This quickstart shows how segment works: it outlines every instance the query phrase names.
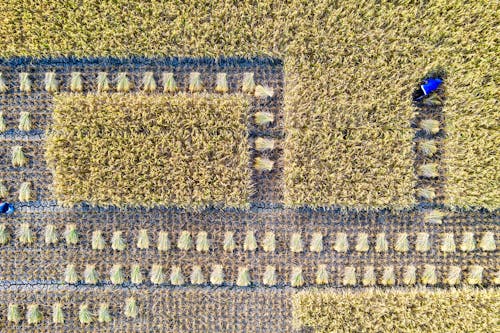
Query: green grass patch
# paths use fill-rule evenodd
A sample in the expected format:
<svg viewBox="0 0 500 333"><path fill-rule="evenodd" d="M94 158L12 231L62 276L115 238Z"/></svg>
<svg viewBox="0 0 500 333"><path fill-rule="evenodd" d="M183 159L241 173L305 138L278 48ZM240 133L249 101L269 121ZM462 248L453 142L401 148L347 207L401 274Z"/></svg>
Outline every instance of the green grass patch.
<svg viewBox="0 0 500 333"><path fill-rule="evenodd" d="M48 135L46 157L54 176L54 195L61 204L70 206L84 201L94 205L139 206L171 206L197 208L208 206L247 208L252 190L249 144L246 123L250 100L240 95L180 94L174 96L166 95L118 94L61 94L54 97L53 125Z"/></svg>

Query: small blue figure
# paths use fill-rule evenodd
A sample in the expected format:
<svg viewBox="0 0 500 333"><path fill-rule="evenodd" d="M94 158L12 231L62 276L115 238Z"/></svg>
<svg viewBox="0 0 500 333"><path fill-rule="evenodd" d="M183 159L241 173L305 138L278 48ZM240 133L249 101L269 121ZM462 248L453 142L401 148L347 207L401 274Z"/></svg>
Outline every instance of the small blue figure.
<svg viewBox="0 0 500 333"><path fill-rule="evenodd" d="M14 206L6 202L1 202L0 205L0 214L5 214L9 215L13 213L14 211Z"/></svg>
<svg viewBox="0 0 500 333"><path fill-rule="evenodd" d="M417 100L421 99L426 96L427 96L438 89L441 85L443 82L443 80L439 78L430 78L425 80L421 87L423 94L423 95L417 98Z"/></svg>

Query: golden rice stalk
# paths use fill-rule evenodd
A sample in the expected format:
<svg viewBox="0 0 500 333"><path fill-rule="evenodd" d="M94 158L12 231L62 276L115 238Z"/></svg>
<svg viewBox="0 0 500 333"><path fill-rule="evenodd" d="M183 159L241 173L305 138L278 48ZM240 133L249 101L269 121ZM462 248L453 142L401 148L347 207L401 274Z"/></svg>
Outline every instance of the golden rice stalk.
<svg viewBox="0 0 500 333"><path fill-rule="evenodd" d="M248 230L245 238L243 247L245 251L254 251L256 250L258 245L256 240L254 231L252 230Z"/></svg>
<svg viewBox="0 0 500 333"><path fill-rule="evenodd" d="M173 266L171 269L170 280L171 284L175 286L180 286L184 284L185 282L185 280L180 267L178 266Z"/></svg>
<svg viewBox="0 0 500 333"><path fill-rule="evenodd" d="M177 248L181 250L187 250L191 249L193 244L190 232L188 231L182 231L179 236L177 244Z"/></svg>
<svg viewBox="0 0 500 333"><path fill-rule="evenodd" d="M438 165L435 163L427 163L429 164L424 164L419 166L419 175L426 178L437 178L439 175L438 169Z"/></svg>
<svg viewBox="0 0 500 333"><path fill-rule="evenodd" d="M10 240L10 235L5 224L0 224L0 245L6 245Z"/></svg>
<svg viewBox="0 0 500 333"><path fill-rule="evenodd" d="M65 319L64 313L63 311L62 304L60 303L54 303L52 307L52 322L55 324L60 324L64 323Z"/></svg>
<svg viewBox="0 0 500 333"><path fill-rule="evenodd" d="M431 187L424 187L426 188L421 188L417 190L417 193L418 197L428 201L431 201L435 199L436 195L435 190Z"/></svg>
<svg viewBox="0 0 500 333"><path fill-rule="evenodd" d="M470 285L481 285L482 283L484 269L482 266L476 265L472 265L474 266L469 267L469 273L467 277L467 283Z"/></svg>
<svg viewBox="0 0 500 333"><path fill-rule="evenodd" d="M264 285L268 286L272 286L276 285L277 281L277 277L276 270L275 266L269 265L267 265L264 273L262 279Z"/></svg>
<svg viewBox="0 0 500 333"><path fill-rule="evenodd" d="M95 265L86 265L86 267L84 271L84 280L86 284L96 285L98 282L99 281L97 272L95 268Z"/></svg>
<svg viewBox="0 0 500 333"><path fill-rule="evenodd" d="M275 118L274 114L269 112L265 112L259 111L254 114L254 120L257 125L262 126L269 125L269 124L274 122Z"/></svg>
<svg viewBox="0 0 500 333"><path fill-rule="evenodd" d="M226 233L225 231L223 246L224 251L229 252L233 252L236 247L236 244L234 240L234 232L228 231Z"/></svg>
<svg viewBox="0 0 500 333"><path fill-rule="evenodd" d="M348 246L348 241L347 234L345 233L338 233L336 237L335 242L333 247L335 251L343 253L347 252L349 245Z"/></svg>
<svg viewBox="0 0 500 333"><path fill-rule="evenodd" d="M31 92L32 88L32 83L28 73L24 72L23 72L21 73L20 74L20 91L25 92Z"/></svg>
<svg viewBox="0 0 500 333"><path fill-rule="evenodd" d="M224 277L223 266L218 264L213 266L212 271L210 277L210 283L214 285L222 285L224 282Z"/></svg>
<svg viewBox="0 0 500 333"><path fill-rule="evenodd" d="M169 72L164 72L163 74L162 72L163 91L166 93L174 93L178 91L178 87L174 77L174 74Z"/></svg>
<svg viewBox="0 0 500 333"><path fill-rule="evenodd" d="M436 120L432 119L424 119L420 121L419 126L425 133L430 134L436 134L439 132L440 128L440 122Z"/></svg>
<svg viewBox="0 0 500 333"><path fill-rule="evenodd" d="M154 77L154 73L152 72L145 72L142 81L142 85L143 91L151 93L156 91L157 87L157 85L156 81Z"/></svg>
<svg viewBox="0 0 500 333"><path fill-rule="evenodd" d="M94 317L89 308L88 304L82 304L80 307L78 317L81 324L89 324L93 322L94 321Z"/></svg>
<svg viewBox="0 0 500 333"><path fill-rule="evenodd" d="M424 213L424 222L429 223L439 224L442 223L442 220L445 215L447 215L443 212L438 210L430 210Z"/></svg>
<svg viewBox="0 0 500 333"><path fill-rule="evenodd" d="M104 92L106 92L110 90L110 82L108 78L108 74L105 72L99 72L97 76L97 91L101 93Z"/></svg>
<svg viewBox="0 0 500 333"><path fill-rule="evenodd" d="M436 267L433 265L426 264L425 266L424 264L424 270L422 274L421 279L422 284L427 285L435 285L437 282Z"/></svg>
<svg viewBox="0 0 500 333"><path fill-rule="evenodd" d="M132 82L129 80L126 72L120 72L122 73L118 73L116 80L116 88L117 92L129 92L132 88Z"/></svg>
<svg viewBox="0 0 500 333"><path fill-rule="evenodd" d="M100 323L108 323L112 321L111 316L109 312L109 305L105 303L101 303L99 306L98 313L97 321Z"/></svg>
<svg viewBox="0 0 500 333"><path fill-rule="evenodd" d="M244 74L243 72L242 87L242 92L244 93L253 94L255 90L256 85L255 84L254 77L254 73L252 72L245 72Z"/></svg>
<svg viewBox="0 0 500 333"><path fill-rule="evenodd" d="M83 86L82 73L80 72L73 72L71 73L70 86L70 91L75 92L82 92L83 90Z"/></svg>
<svg viewBox="0 0 500 333"><path fill-rule="evenodd" d="M417 236L415 246L415 250L418 252L425 252L429 251L431 246L430 242L430 238L428 233L424 233L420 232L421 233L417 233Z"/></svg>
<svg viewBox="0 0 500 333"><path fill-rule="evenodd" d="M474 233L470 232L465 232L463 235L462 242L460 246L460 250L464 252L467 252L474 251L476 247L476 243L474 237Z"/></svg>
<svg viewBox="0 0 500 333"><path fill-rule="evenodd" d="M445 233L443 236L441 248L442 253L443 252L451 253L455 252L456 248L454 237L454 234L452 233Z"/></svg>
<svg viewBox="0 0 500 333"><path fill-rule="evenodd" d="M138 312L139 312L136 300L134 297L128 297L125 302L125 306L124 313L127 318L135 318L138 316Z"/></svg>
<svg viewBox="0 0 500 333"><path fill-rule="evenodd" d="M292 268L290 279L290 283L292 287L300 287L304 285L304 280L302 272L302 267L300 267L296 266Z"/></svg>
<svg viewBox="0 0 500 333"><path fill-rule="evenodd" d="M7 129L7 125L4 118L4 115L2 111L0 111L0 133L2 133L6 131Z"/></svg>
<svg viewBox="0 0 500 333"><path fill-rule="evenodd" d="M100 230L95 230L97 231L93 231L92 236L91 245L93 250L102 250L104 249L106 244L103 236L102 235L102 231Z"/></svg>
<svg viewBox="0 0 500 333"><path fill-rule="evenodd" d="M389 247L388 244L385 233L380 233L376 235L375 251L378 252L387 252Z"/></svg>
<svg viewBox="0 0 500 333"><path fill-rule="evenodd" d="M191 272L190 278L191 284L196 285L201 285L206 283L206 280L201 268L202 267L198 265L194 265L192 269L192 274Z"/></svg>
<svg viewBox="0 0 500 333"><path fill-rule="evenodd" d="M64 234L66 242L69 245L75 245L78 243L79 239L78 233L75 224L67 224L66 227Z"/></svg>
<svg viewBox="0 0 500 333"><path fill-rule="evenodd" d="M357 284L356 273L355 267L350 266L346 266L344 269L344 271L342 283L345 286L354 286Z"/></svg>
<svg viewBox="0 0 500 333"><path fill-rule="evenodd" d="M142 249L148 249L149 247L149 238L148 234L147 229L140 229L137 236L137 242L136 244L137 248Z"/></svg>
<svg viewBox="0 0 500 333"><path fill-rule="evenodd" d="M30 182L22 182L19 189L19 195L18 197L20 202L27 202L31 200L32 199L32 195L31 186Z"/></svg>
<svg viewBox="0 0 500 333"><path fill-rule="evenodd" d="M4 183L0 181L0 199L6 199L8 197L9 193L8 189L4 184Z"/></svg>
<svg viewBox="0 0 500 333"><path fill-rule="evenodd" d="M236 283L236 285L242 287L246 287L250 285L251 283L251 279L248 267L239 267L238 270L238 275Z"/></svg>
<svg viewBox="0 0 500 333"><path fill-rule="evenodd" d="M479 244L480 249L484 251L495 251L496 249L496 245L495 236L493 232L485 232L483 235Z"/></svg>
<svg viewBox="0 0 500 333"><path fill-rule="evenodd" d="M362 280L362 284L365 286L374 286L376 283L376 278L374 268L373 266L369 265L370 266L366 266L365 269Z"/></svg>
<svg viewBox="0 0 500 333"><path fill-rule="evenodd" d="M227 74L225 73L217 73L216 80L216 84L215 91L219 93L226 93L229 91L227 79Z"/></svg>
<svg viewBox="0 0 500 333"><path fill-rule="evenodd" d="M131 281L134 284L139 284L143 283L144 279L143 275L142 274L140 266L137 264L133 264L131 267L130 275Z"/></svg>
<svg viewBox="0 0 500 333"><path fill-rule="evenodd" d="M302 239L300 233L292 233L290 239L290 248L291 252L295 253L299 253L303 251L304 248Z"/></svg>
<svg viewBox="0 0 500 333"><path fill-rule="evenodd" d="M22 223L17 230L17 237L20 243L23 244L30 244L34 243L36 239L35 235L32 231L29 224L27 223Z"/></svg>
<svg viewBox="0 0 500 333"><path fill-rule="evenodd" d="M125 250L126 246L126 243L122 237L122 231L114 231L112 237L111 242L111 246L113 250L117 251L121 251Z"/></svg>
<svg viewBox="0 0 500 333"><path fill-rule="evenodd" d="M14 146L12 149L12 156L11 161L13 166L16 167L22 167L26 165L28 161L28 160L25 155L21 146Z"/></svg>
<svg viewBox="0 0 500 333"><path fill-rule="evenodd" d="M31 125L30 112L25 111L21 111L20 114L18 129L21 131L30 131L31 129Z"/></svg>
<svg viewBox="0 0 500 333"><path fill-rule="evenodd" d="M387 286L391 286L395 284L395 278L394 267L392 266L386 266L383 271L382 276L380 280L381 285Z"/></svg>
<svg viewBox="0 0 500 333"><path fill-rule="evenodd" d="M68 264L65 270L64 275L64 281L69 284L74 284L78 283L79 279L76 270L75 265L72 264Z"/></svg>
<svg viewBox="0 0 500 333"><path fill-rule="evenodd" d="M27 307L27 311L26 316L28 324L35 325L40 323L43 319L43 315L39 308L40 307L36 304L29 304Z"/></svg>
<svg viewBox="0 0 500 333"><path fill-rule="evenodd" d="M359 252L367 252L369 249L368 234L366 233L359 233L357 237L357 242L355 248L356 251Z"/></svg>
<svg viewBox="0 0 500 333"><path fill-rule="evenodd" d="M265 138L259 137L255 139L255 149L258 151L264 151L273 150L275 146L275 140L271 138Z"/></svg>
<svg viewBox="0 0 500 333"><path fill-rule="evenodd" d="M199 252L207 252L209 251L210 245L208 238L208 233L204 231L200 231L197 235L196 244L196 250Z"/></svg>
<svg viewBox="0 0 500 333"><path fill-rule="evenodd" d="M394 250L398 252L407 252L409 249L409 244L408 237L407 233L399 233L396 238L395 241L394 246Z"/></svg>
<svg viewBox="0 0 500 333"><path fill-rule="evenodd" d="M321 263L318 267L316 274L316 284L321 285L330 283L329 282L329 274L326 265L322 264Z"/></svg>
<svg viewBox="0 0 500 333"><path fill-rule="evenodd" d="M189 91L192 93L202 92L204 89L204 87L201 78L201 74L198 72L191 72L189 78Z"/></svg>
<svg viewBox="0 0 500 333"><path fill-rule="evenodd" d="M461 268L458 266L450 266L447 277L445 278L444 282L449 285L453 286L459 284L460 284L461 276Z"/></svg>
<svg viewBox="0 0 500 333"><path fill-rule="evenodd" d="M313 252L321 252L323 249L323 236L321 232L316 232L311 235L310 251Z"/></svg>
<svg viewBox="0 0 500 333"><path fill-rule="evenodd" d="M154 284L161 284L165 282L165 274L163 273L163 269L161 265L155 264L153 264L151 270L150 277L150 281Z"/></svg>
<svg viewBox="0 0 500 333"><path fill-rule="evenodd" d="M405 270L403 274L403 283L408 286L413 285L416 283L416 267L412 265L408 265L410 266L406 266Z"/></svg>
<svg viewBox="0 0 500 333"><path fill-rule="evenodd" d="M45 90L50 93L54 93L58 91L59 89L59 83L56 78L56 73L54 72L47 72L46 74L45 72L45 77L44 82L45 86Z"/></svg>
<svg viewBox="0 0 500 333"><path fill-rule="evenodd" d="M255 91L254 96L258 98L270 98L274 96L274 90L272 87L266 86L258 85L255 87Z"/></svg>
<svg viewBox="0 0 500 333"><path fill-rule="evenodd" d="M262 243L262 247L265 252L274 252L276 248L276 240L274 232L266 232L263 239Z"/></svg>
<svg viewBox="0 0 500 333"><path fill-rule="evenodd" d="M8 88L5 82L3 75L3 73L0 73L0 93L4 93L8 91Z"/></svg>
<svg viewBox="0 0 500 333"><path fill-rule="evenodd" d="M120 264L114 264L111 269L110 272L110 280L112 284L119 285L123 284L125 281L125 279L122 270L122 265Z"/></svg>
<svg viewBox="0 0 500 333"><path fill-rule="evenodd" d="M21 317L19 305L10 303L9 305L8 303L7 316L7 321L17 324L21 321Z"/></svg>
<svg viewBox="0 0 500 333"><path fill-rule="evenodd" d="M168 232L162 231L160 231L158 235L157 250L160 252L165 252L169 250L171 246L169 238Z"/></svg>
<svg viewBox="0 0 500 333"><path fill-rule="evenodd" d="M418 148L421 153L426 156L429 157L433 156L438 150L438 148L435 140L423 140L418 143Z"/></svg>
<svg viewBox="0 0 500 333"><path fill-rule="evenodd" d="M272 171L274 165L274 161L271 160L266 157L256 157L254 161L254 168L259 171Z"/></svg>

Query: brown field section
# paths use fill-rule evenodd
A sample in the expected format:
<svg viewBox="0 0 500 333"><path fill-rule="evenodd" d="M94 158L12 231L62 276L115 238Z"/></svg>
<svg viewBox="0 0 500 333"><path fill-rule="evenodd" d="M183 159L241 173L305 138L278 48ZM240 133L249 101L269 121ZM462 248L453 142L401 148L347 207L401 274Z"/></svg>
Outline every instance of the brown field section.
<svg viewBox="0 0 500 333"><path fill-rule="evenodd" d="M226 207L248 207L251 190L251 176L248 134L246 123L250 101L241 95L196 95L94 94L62 94L54 97L53 124L47 137L47 157L49 166L54 172L54 195L60 204L65 205L87 202L94 205L137 206L156 206L200 207L218 205Z"/></svg>

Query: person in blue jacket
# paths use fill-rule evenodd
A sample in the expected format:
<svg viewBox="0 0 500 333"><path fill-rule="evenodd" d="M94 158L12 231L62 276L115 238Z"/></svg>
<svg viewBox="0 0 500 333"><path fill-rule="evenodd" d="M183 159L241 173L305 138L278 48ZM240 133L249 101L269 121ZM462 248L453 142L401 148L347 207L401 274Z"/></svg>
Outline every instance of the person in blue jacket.
<svg viewBox="0 0 500 333"><path fill-rule="evenodd" d="M419 87L421 87L421 91L418 95L416 99L417 100L419 100L429 95L440 87L443 82L443 80L439 78L430 78L425 80L424 80L423 84Z"/></svg>

